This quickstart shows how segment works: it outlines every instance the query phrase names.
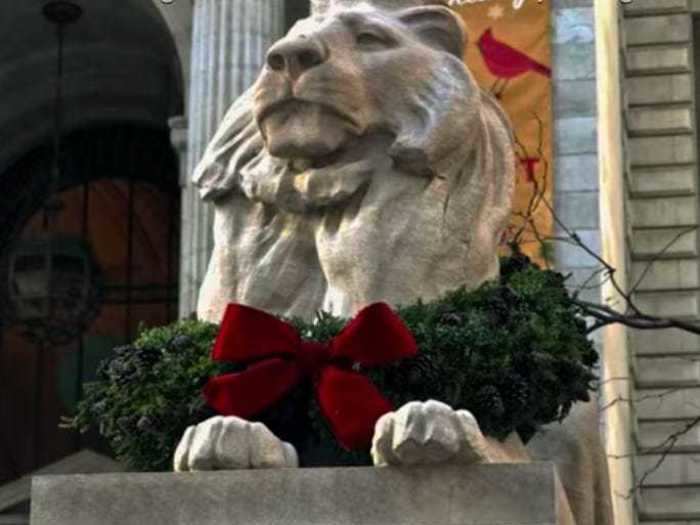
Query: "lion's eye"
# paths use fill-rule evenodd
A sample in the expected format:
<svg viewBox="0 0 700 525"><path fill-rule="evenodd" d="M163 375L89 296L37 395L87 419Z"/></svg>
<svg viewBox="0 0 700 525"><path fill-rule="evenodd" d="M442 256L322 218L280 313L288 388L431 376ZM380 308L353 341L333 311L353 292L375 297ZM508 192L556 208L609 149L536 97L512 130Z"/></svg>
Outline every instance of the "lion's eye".
<svg viewBox="0 0 700 525"><path fill-rule="evenodd" d="M363 31L356 35L356 42L358 46L369 49L376 49L388 47L392 44L386 37L372 32Z"/></svg>

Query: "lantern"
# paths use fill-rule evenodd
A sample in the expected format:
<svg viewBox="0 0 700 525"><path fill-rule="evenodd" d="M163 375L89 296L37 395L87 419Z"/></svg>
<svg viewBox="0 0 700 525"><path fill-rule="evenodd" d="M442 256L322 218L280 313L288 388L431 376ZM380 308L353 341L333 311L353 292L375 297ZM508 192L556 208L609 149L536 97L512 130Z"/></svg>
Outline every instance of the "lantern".
<svg viewBox="0 0 700 525"><path fill-rule="evenodd" d="M99 274L88 245L81 238L58 235L46 235L39 237L19 240L9 258L9 297L13 320L24 328L25 334L34 341L52 344L64 344L80 335L98 314L101 297Z"/></svg>
<svg viewBox="0 0 700 525"><path fill-rule="evenodd" d="M48 196L44 211L44 234L35 238L18 240L9 258L9 299L13 320L24 328L25 333L29 338L42 345L63 344L79 336L98 314L100 296L96 269L87 244L79 237L70 237L50 232L51 221L62 207L57 196L61 171L61 149L63 114L62 84L63 68L64 34L65 27L76 22L82 16L82 8L69 0L52 0L44 5L42 11L45 18L57 28L57 53L53 142L53 159Z"/></svg>

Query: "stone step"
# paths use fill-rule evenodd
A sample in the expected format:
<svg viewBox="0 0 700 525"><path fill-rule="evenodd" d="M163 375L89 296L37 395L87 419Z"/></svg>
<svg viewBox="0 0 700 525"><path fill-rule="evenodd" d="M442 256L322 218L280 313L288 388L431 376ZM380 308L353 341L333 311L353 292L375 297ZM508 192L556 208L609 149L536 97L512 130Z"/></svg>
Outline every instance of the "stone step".
<svg viewBox="0 0 700 525"><path fill-rule="evenodd" d="M625 42L627 46L633 46L649 44L665 44L689 42L691 40L692 30L691 18L689 14L685 13L671 14L628 18L624 20L624 26ZM669 0L663 0L665 3Z"/></svg>
<svg viewBox="0 0 700 525"><path fill-rule="evenodd" d="M695 354L700 357L700 336L678 329L648 330L647 331L637 330L628 330L630 347L637 357L646 356L665 356ZM700 325L700 321L695 321Z"/></svg>
<svg viewBox="0 0 700 525"><path fill-rule="evenodd" d="M624 16L628 17L652 15L665 13L686 12L689 10L688 0L633 0L628 2L623 2Z"/></svg>
<svg viewBox="0 0 700 525"><path fill-rule="evenodd" d="M692 133L694 129L695 115L690 105L678 105L676 106L641 106L631 108L625 111L626 123L630 136L650 136L674 134Z"/></svg>
<svg viewBox="0 0 700 525"><path fill-rule="evenodd" d="M634 294L633 298L638 308L643 312L649 315L656 316L674 317L684 320L696 319L700 314L700 294L698 290L676 290L671 293L667 292L638 292Z"/></svg>
<svg viewBox="0 0 700 525"><path fill-rule="evenodd" d="M631 199L630 204L630 211L633 228L668 227L687 227L698 224L697 196L670 197L661 198Z"/></svg>
<svg viewBox="0 0 700 525"><path fill-rule="evenodd" d="M636 379L636 385L640 388L663 388L686 387L700 387L700 351L695 355L659 357L637 357L635 365Z"/></svg>
<svg viewBox="0 0 700 525"><path fill-rule="evenodd" d="M644 46L632 47L625 50L624 55L624 60L626 72L628 76L644 75L652 75L691 72L693 65L693 54L690 46L686 44L678 45L654 46Z"/></svg>
<svg viewBox="0 0 700 525"><path fill-rule="evenodd" d="M700 425L694 425L694 420L678 420L674 421L641 421L636 424L635 439L640 452L645 453L656 453L666 451L671 443L673 452L695 453L700 453ZM669 436L678 435L678 438L672 443L669 442Z"/></svg>
<svg viewBox="0 0 700 525"><path fill-rule="evenodd" d="M633 260L680 258L695 257L698 253L698 232L696 226L687 226L685 227L663 228L633 228L630 241L630 248Z"/></svg>
<svg viewBox="0 0 700 525"><path fill-rule="evenodd" d="M644 261L633 262L631 266L631 284L637 285L637 289L641 291L657 291L668 290L691 289L700 287L700 262L696 259L678 259L674 260Z"/></svg>
<svg viewBox="0 0 700 525"><path fill-rule="evenodd" d="M693 81L692 74L687 73L683 74L677 74L653 76L632 77L626 80L625 85L627 101L630 106L643 105L665 104L689 102L693 101Z"/></svg>
<svg viewBox="0 0 700 525"><path fill-rule="evenodd" d="M660 166L682 164L686 165L694 162L696 157L694 139L692 135L673 135L669 136L645 137L631 137L628 141L630 165L634 167L645 166Z"/></svg>
<svg viewBox="0 0 700 525"><path fill-rule="evenodd" d="M654 486L667 486L700 485L700 454L688 454L670 453L668 454L657 454L645 455L637 457L635 463L635 471L637 483L643 487ZM700 491L697 496L700 497Z"/></svg>
<svg viewBox="0 0 700 525"><path fill-rule="evenodd" d="M631 168L629 177L630 183L630 193L633 198L646 198L684 196L693 195L697 193L696 169L693 164L681 166L667 166Z"/></svg>
<svg viewBox="0 0 700 525"><path fill-rule="evenodd" d="M700 415L700 387L675 387L660 389L637 389L634 399L635 412L640 422L664 420L695 419Z"/></svg>
<svg viewBox="0 0 700 525"><path fill-rule="evenodd" d="M641 520L674 520L679 521L700 519L700 486L691 486L687 487L655 487L643 488L639 497L640 515Z"/></svg>

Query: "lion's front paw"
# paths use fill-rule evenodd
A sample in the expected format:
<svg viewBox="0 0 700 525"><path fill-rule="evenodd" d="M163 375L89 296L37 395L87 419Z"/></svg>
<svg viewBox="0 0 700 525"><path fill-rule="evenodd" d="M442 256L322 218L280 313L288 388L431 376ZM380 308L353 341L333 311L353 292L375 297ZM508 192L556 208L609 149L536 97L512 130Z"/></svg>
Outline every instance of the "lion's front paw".
<svg viewBox="0 0 700 525"><path fill-rule="evenodd" d="M281 441L263 424L249 422L236 417L219 417L211 418L186 430L176 450L174 457L174 470L178 472L191 471L232 470L254 468L285 468L298 466L298 459L296 451L292 445Z"/></svg>
<svg viewBox="0 0 700 525"><path fill-rule="evenodd" d="M376 466L433 464L448 461L459 463L477 463L490 462L487 443L473 415L465 410L454 410L449 406L440 402L431 400L426 402L410 402L396 411L384 415L377 421L372 446L372 457Z"/></svg>

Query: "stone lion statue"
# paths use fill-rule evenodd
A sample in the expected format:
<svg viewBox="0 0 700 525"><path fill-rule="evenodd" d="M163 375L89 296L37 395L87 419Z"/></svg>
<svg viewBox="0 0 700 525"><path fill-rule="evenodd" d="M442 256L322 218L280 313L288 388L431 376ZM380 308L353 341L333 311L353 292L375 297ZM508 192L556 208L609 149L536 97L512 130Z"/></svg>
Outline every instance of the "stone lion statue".
<svg viewBox="0 0 700 525"><path fill-rule="evenodd" d="M312 318L320 308L347 318L375 300L396 305L434 299L461 286L475 287L498 274L497 247L510 216L515 173L515 161L509 122L497 103L478 87L462 60L466 37L462 20L441 2L425 0L318 0L310 18L301 21L268 51L266 64L255 85L232 105L193 176L204 198L215 203L215 248L197 307L200 318L219 323L228 302L242 303L281 315ZM503 443L484 437L471 413L432 401L411 403L381 418L376 426L372 454L377 465L443 462L530 461L532 457L557 461L578 525L610 523L606 466L597 439L597 422L591 408L572 415L567 427L555 427L525 448L515 436ZM187 430L176 452L175 470L197 470L297 465L296 451L260 424L219 416Z"/></svg>

